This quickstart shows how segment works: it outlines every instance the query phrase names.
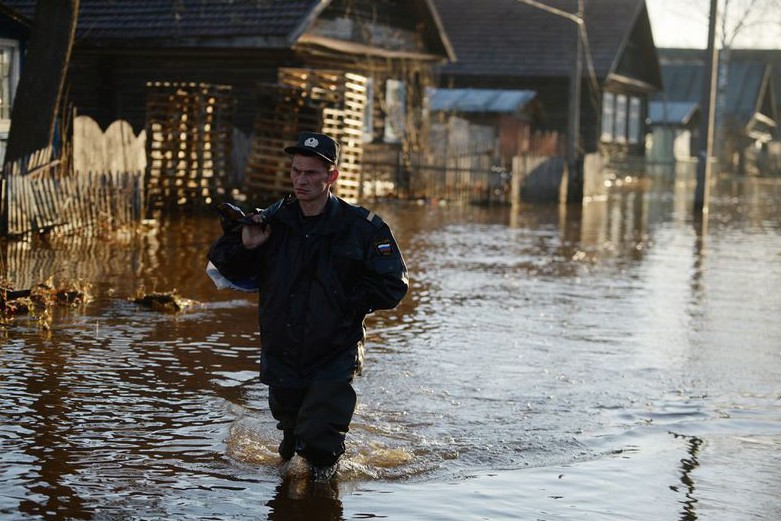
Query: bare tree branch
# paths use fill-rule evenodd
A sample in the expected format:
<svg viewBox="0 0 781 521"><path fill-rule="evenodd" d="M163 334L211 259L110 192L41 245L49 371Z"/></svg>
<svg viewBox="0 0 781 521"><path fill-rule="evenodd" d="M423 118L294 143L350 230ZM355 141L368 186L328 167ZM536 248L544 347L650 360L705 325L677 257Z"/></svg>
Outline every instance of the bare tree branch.
<svg viewBox="0 0 781 521"><path fill-rule="evenodd" d="M751 29L777 27L781 27L781 0L723 0L723 7L720 14L720 43L723 48L729 48L735 45L738 40L746 42L757 39L758 34L752 34Z"/></svg>

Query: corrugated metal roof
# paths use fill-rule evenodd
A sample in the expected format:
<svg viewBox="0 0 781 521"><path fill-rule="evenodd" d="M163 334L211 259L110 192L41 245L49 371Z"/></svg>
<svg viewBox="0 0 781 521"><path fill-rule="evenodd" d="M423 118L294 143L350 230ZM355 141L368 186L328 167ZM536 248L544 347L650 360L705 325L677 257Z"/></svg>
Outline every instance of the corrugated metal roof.
<svg viewBox="0 0 781 521"><path fill-rule="evenodd" d="M741 62L739 63L730 63L729 70L727 96L727 107L731 107L737 113L749 117L761 110L759 97L763 94L763 86L767 80L766 75L767 67L764 63Z"/></svg>
<svg viewBox="0 0 781 521"><path fill-rule="evenodd" d="M536 96L536 92L528 90L480 89L451 89L433 88L428 90L430 110L437 111L467 113L502 113L509 114L522 111Z"/></svg>
<svg viewBox="0 0 781 521"><path fill-rule="evenodd" d="M728 114L738 117L746 122L761 110L761 103L760 96L768 94L763 88L768 80L767 71L768 66L762 63L748 62L729 63L727 82L727 86L725 106ZM702 96L703 76L704 67L700 58L698 62L693 63L687 60L662 63L662 71L665 88L663 98L669 101L675 101L700 102ZM771 113L765 116L775 117Z"/></svg>
<svg viewBox="0 0 781 521"><path fill-rule="evenodd" d="M576 35L576 25L570 20L516 0L434 0L457 57L457 61L444 67L444 72L451 74L518 77L568 77L571 69L571 57ZM591 51L597 75L603 78L610 72L629 32L636 22L645 0L587 0L585 7L585 16ZM570 13L574 13L577 3L571 0L546 0L544 4Z"/></svg>
<svg viewBox="0 0 781 521"><path fill-rule="evenodd" d="M691 122L692 118L699 110L699 105L694 102L678 102L657 101L649 103L649 112L648 117L651 124L677 125L686 126Z"/></svg>
<svg viewBox="0 0 781 521"><path fill-rule="evenodd" d="M286 37L294 33L309 13L321 4L321 0L89 0L80 0L77 38L112 39L161 38L191 37L236 37L241 36L268 37ZM36 0L3 0L3 3L32 19L36 4Z"/></svg>
<svg viewBox="0 0 781 521"><path fill-rule="evenodd" d="M327 0L80 0L76 34L78 39L99 46L117 45L124 46L186 45L214 42L218 45L281 48L292 46L321 14L331 11L331 16L349 16L355 12L350 3ZM395 27L394 23L402 20L410 27L403 27L413 33L419 25L426 28L419 35L423 39L424 47L413 51L436 58L452 58L452 49L431 0L397 0L371 12L375 22ZM1 4L32 20L37 0L0 0ZM361 35L346 39L352 42L372 46L371 36ZM376 46L385 49L387 41Z"/></svg>

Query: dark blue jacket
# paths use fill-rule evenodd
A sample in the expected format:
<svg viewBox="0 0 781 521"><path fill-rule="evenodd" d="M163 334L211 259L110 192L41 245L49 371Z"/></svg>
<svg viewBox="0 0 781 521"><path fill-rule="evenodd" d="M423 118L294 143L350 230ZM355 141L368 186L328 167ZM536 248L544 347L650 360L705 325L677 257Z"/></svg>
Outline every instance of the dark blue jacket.
<svg viewBox="0 0 781 521"><path fill-rule="evenodd" d="M389 226L372 212L331 195L321 217L313 224L306 224L297 201L293 199L283 205L271 220L271 235L265 244L253 250L247 250L241 243L239 232L227 232L212 247L208 257L227 279L257 278L259 290L259 316L261 340L261 380L266 384L284 387L301 387L315 380L350 380L361 367L365 315L375 310L395 308L408 291L407 268Z"/></svg>

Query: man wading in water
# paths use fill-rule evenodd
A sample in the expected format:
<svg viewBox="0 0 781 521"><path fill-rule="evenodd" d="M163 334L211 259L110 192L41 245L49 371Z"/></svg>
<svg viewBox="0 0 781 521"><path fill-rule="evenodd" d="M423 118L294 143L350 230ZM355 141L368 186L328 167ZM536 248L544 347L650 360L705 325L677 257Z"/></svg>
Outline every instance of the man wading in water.
<svg viewBox="0 0 781 521"><path fill-rule="evenodd" d="M225 225L226 232L211 248L208 257L221 276L233 283L255 286L260 291L259 312L261 343L261 381L269 387L269 407L283 435L278 454L287 461L297 453L308 461L313 478L318 481L328 480L334 475L338 460L345 451L345 438L356 404L356 394L350 382L360 372L363 359L364 317L375 310L395 308L408 290L407 268L390 229L374 212L350 204L330 193L338 177L339 144L327 135L303 131L295 144L284 149L293 156L290 174L294 195L276 203L263 212L241 216L241 224Z"/></svg>

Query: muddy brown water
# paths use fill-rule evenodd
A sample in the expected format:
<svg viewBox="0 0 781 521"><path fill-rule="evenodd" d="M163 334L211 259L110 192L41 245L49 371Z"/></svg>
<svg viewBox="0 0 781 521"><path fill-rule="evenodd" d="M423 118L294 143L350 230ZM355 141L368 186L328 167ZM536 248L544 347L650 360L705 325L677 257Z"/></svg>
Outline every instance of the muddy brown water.
<svg viewBox="0 0 781 521"><path fill-rule="evenodd" d="M215 218L167 218L140 236L121 243L79 239L3 244L2 274L23 286L53 275L55 281L80 280L91 283L94 301L82 307L57 309L50 330L41 330L34 319L20 316L0 331L0 519L229 519L560 520L693 520L780 519L781 511L781 181L723 178L715 186L706 230L691 221L691 183L614 188L607 199L572 208L525 206L519 209L380 203L371 206L392 225L410 266L411 292L400 308L370 317L366 372L357 382L359 405L339 474L331 487L312 487L300 466L283 470L274 451L279 438L266 406L266 390L257 380L258 339L254 296L215 289L204 273L204 253L219 229ZM137 290L173 291L199 303L180 313L151 312L129 301Z"/></svg>

